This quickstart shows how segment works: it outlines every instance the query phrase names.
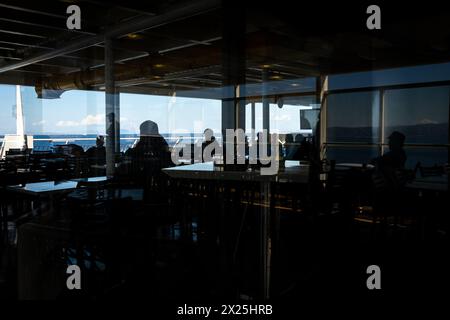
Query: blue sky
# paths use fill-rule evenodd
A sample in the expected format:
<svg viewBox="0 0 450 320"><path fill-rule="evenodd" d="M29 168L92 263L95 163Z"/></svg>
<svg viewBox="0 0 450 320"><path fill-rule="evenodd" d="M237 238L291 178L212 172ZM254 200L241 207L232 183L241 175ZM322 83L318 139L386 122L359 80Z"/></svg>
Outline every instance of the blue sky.
<svg viewBox="0 0 450 320"><path fill-rule="evenodd" d="M188 98L173 96L158 96L131 94L121 94L121 133L138 133L139 124L148 119L157 122L161 133L201 132L206 128L211 128L216 132L221 130L221 100ZM103 92L74 90L63 93L60 99L38 99L33 87L22 87L22 94L25 118L25 129L27 134L104 134L104 115L105 101ZM448 122L448 87L432 89L399 90L392 94L387 92L386 105L395 115L395 125L409 125L419 123L431 123ZM329 76L329 89L337 89L434 81L450 80L450 63L440 64ZM286 100L282 109L275 104L270 105L271 131L280 133L300 132L299 109L313 107L314 97L301 97L290 101ZM368 118L366 122L370 123L371 113L356 98L343 103L338 104L332 120L334 126L345 126L360 125L363 112ZM15 133L15 86L0 85L0 134ZM311 89L311 77L293 81L304 83L300 88L292 82L278 81L270 83L270 89L276 93L283 89L300 90L304 87ZM256 131L261 130L262 118L262 105L256 103ZM247 127L250 127L250 106L246 105ZM317 115L311 114L310 122ZM352 125L351 117L357 119ZM393 114L389 118L394 119Z"/></svg>
<svg viewBox="0 0 450 320"><path fill-rule="evenodd" d="M22 97L24 109L25 125L26 132L30 134L73 134L104 133L104 117L105 101L103 92L74 90L63 93L60 99L38 99L33 87L22 87ZM177 130L184 130L190 132L196 127L200 128L204 126L220 129L220 101L213 100L128 94L121 94L121 129L126 133L137 133L141 122L145 120L150 119L158 123L161 133ZM0 109L0 134L15 133L15 86L0 85L1 104Z"/></svg>
<svg viewBox="0 0 450 320"><path fill-rule="evenodd" d="M161 133L182 133L201 132L206 128L212 128L215 132L219 132L221 127L221 100L188 98L173 96L158 96L121 93L120 106L121 129L122 133L138 133L140 123L149 119L157 122ZM21 87L24 110L25 126L26 133L31 134L103 134L105 126L104 121L104 109L105 101L103 92L74 90L63 93L60 99L38 99L33 87ZM15 86L7 85L0 85L0 134L15 133ZM299 111L301 107L287 104L281 110L273 103L270 110L271 116L271 127L273 131L284 132L299 131ZM262 120L262 107L259 102L256 106L256 129L260 131ZM311 99L302 98L308 107ZM250 126L250 117L247 122ZM246 111L250 110L249 104ZM247 113L249 118L251 113Z"/></svg>

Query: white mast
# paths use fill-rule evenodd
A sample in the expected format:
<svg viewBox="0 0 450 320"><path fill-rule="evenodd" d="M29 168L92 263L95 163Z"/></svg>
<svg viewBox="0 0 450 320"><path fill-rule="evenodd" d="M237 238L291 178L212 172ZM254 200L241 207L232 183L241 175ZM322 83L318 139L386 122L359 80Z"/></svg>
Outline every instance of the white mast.
<svg viewBox="0 0 450 320"><path fill-rule="evenodd" d="M5 135L3 143L0 146L0 159L3 159L5 156L7 151L11 149L19 149L23 150L23 149L27 148L27 141L25 140L24 127L23 108L22 103L20 86L18 84L16 87L16 134L9 134Z"/></svg>

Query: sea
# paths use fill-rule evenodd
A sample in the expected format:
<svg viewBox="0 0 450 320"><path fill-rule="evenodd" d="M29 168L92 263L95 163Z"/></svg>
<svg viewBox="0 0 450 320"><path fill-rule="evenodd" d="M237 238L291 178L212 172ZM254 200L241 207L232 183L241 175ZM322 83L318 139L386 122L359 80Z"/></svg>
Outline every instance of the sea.
<svg viewBox="0 0 450 320"><path fill-rule="evenodd" d="M56 145L76 144L82 147L85 151L95 145L97 134L68 134L64 135L58 134L53 135L33 135L33 150L38 151L51 151ZM192 133L183 135L183 136L171 134L161 134L170 146L173 146L176 142L181 140L186 143L192 143L202 138L202 134L200 133L196 134ZM139 134L122 134L120 137L120 146L121 152L124 152L133 146L139 138ZM0 135L0 145L4 138L4 135Z"/></svg>
<svg viewBox="0 0 450 320"><path fill-rule="evenodd" d="M407 142L423 144L430 143L429 147L424 146L420 147L405 147L407 158L406 168L414 168L419 161L423 166L441 165L449 162L449 149L447 144L448 134L448 124L442 124L438 125L426 125L412 126L396 128L407 135ZM380 150L375 146L370 146L362 144L355 146L351 146L333 145L332 143L327 145L327 158L335 160L339 162L348 162L369 163L376 157L380 156ZM72 144L76 144L80 146L85 150L95 145L97 134L69 134L65 135L57 134L50 134L48 135L33 135L33 150L38 151L51 151L56 145ZM368 127L358 128L329 128L327 131L328 139L337 142L343 141L354 142L371 142L373 134L373 128ZM203 139L203 133L189 133L181 135L166 133L161 134L165 139L170 147L174 145L179 141L186 143L194 143L199 140ZM121 152L125 152L134 145L139 138L139 134L120 134L120 148ZM0 134L0 146L4 137ZM216 136L220 142L220 136ZM393 130L387 129L388 132Z"/></svg>

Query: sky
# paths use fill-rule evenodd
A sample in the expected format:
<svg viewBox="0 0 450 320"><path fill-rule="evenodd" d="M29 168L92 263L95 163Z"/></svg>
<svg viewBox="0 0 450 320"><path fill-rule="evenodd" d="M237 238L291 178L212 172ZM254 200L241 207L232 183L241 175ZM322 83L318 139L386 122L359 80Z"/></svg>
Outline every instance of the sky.
<svg viewBox="0 0 450 320"><path fill-rule="evenodd" d="M201 133L207 128L211 128L215 133L220 132L221 126L221 100L188 98L173 96L161 96L121 93L120 98L120 109L121 133L138 133L140 124L146 120L152 120L158 124L160 133ZM38 99L33 87L21 87L25 124L25 133L32 135L43 134L104 134L105 128L105 101L103 92L74 90L63 93L60 99ZM310 99L301 98L305 106L285 104L282 110L275 104L270 104L271 130L281 133L299 131L299 109L310 108ZM0 85L0 134L15 133L15 86L5 85ZM262 104L256 103L256 129L261 131L262 117ZM248 118L247 122L250 127L250 104L246 108Z"/></svg>
<svg viewBox="0 0 450 320"><path fill-rule="evenodd" d="M138 133L139 124L146 120L152 120L158 123L160 133L198 133L209 127L217 133L221 127L221 100L201 99L172 96L158 96L121 93L120 98L120 107L121 133ZM33 87L21 87L25 121L26 134L104 134L105 129L104 118L105 101L103 92L75 90L64 92L59 99L38 99ZM437 123L448 122L449 86L444 87L394 90L386 91L385 98L386 113L394 125L411 125L419 123ZM450 80L450 63L440 64L337 75L329 76L329 90L422 82ZM329 95L329 126L355 126L377 124L379 115L377 109L379 97L364 92L360 93ZM270 126L272 132L286 133L300 131L300 109L310 109L314 106L314 97L298 97L294 102L287 99L281 109L273 102L270 106ZM15 133L15 86L0 84L0 135L11 133ZM295 90L294 83L280 81L272 83L270 90ZM256 130L260 132L262 125L262 104L256 103ZM247 129L250 125L250 105L246 105ZM310 122L314 122L318 114L308 113Z"/></svg>

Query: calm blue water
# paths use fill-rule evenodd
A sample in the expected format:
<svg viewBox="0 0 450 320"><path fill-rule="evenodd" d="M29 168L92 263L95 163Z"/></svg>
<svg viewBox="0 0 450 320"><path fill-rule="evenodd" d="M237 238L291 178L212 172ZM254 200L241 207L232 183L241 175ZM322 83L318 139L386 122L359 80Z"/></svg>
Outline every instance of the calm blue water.
<svg viewBox="0 0 450 320"><path fill-rule="evenodd" d="M85 150L95 145L96 134L89 135L34 135L34 150L41 151L50 151L54 146L58 145L71 143L79 145ZM327 158L335 160L338 162L347 162L370 163L372 159L379 156L377 147L338 147L328 146L327 151ZM406 167L413 168L420 161L422 165L429 166L436 164L441 164L448 163L448 149L444 147L426 148L410 148L406 147L407 160ZM124 152L133 145L140 136L137 134L123 134L120 141L121 151ZM183 135L183 142L192 143L202 138L202 133ZM170 134L162 134L169 146L173 146L180 136ZM4 136L0 134L0 141Z"/></svg>
<svg viewBox="0 0 450 320"><path fill-rule="evenodd" d="M95 140L97 135L93 134L83 135L70 134L68 135L34 135L33 149L39 151L50 151L54 146L68 144L76 144L80 146L85 150L95 145ZM128 148L132 147L135 141L140 138L138 134L123 134L120 141L121 151L125 152ZM202 137L202 134L195 134L191 133L183 136L183 142L193 142ZM166 140L170 147L178 140L179 136L171 134L161 134ZM0 140L3 140L4 136L0 134Z"/></svg>

